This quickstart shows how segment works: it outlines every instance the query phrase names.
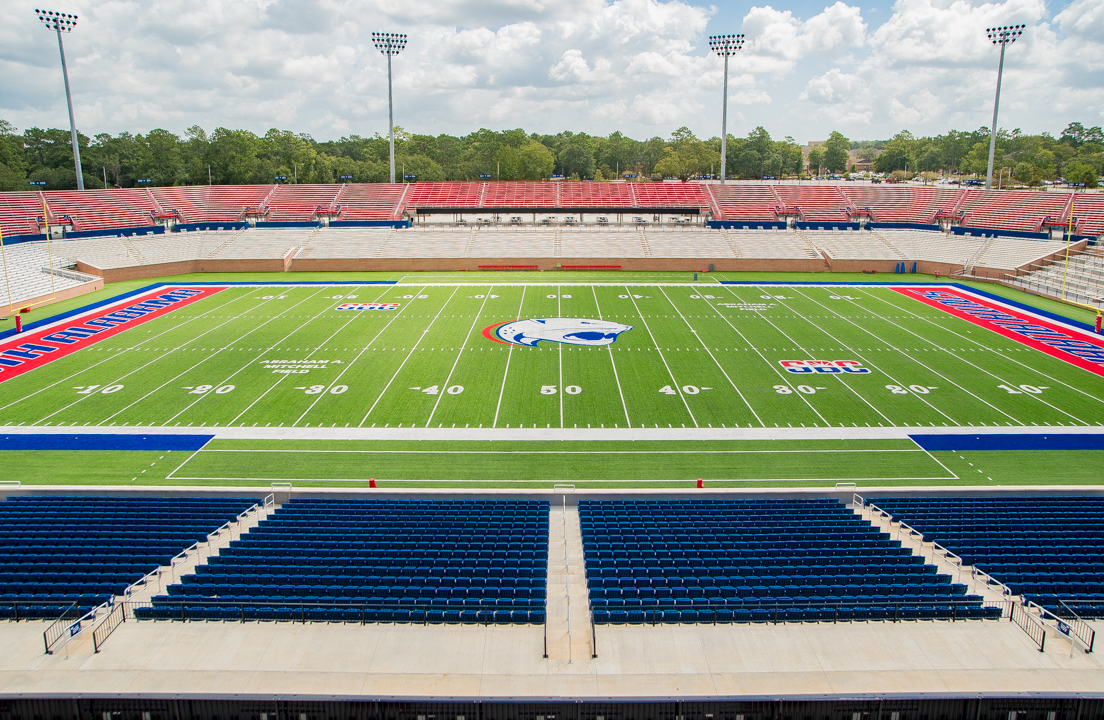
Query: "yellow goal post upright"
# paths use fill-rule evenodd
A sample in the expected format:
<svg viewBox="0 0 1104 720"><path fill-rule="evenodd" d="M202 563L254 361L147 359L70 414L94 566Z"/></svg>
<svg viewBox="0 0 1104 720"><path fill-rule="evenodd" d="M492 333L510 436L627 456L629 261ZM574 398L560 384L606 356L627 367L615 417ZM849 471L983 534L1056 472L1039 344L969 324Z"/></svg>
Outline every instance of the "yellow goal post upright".
<svg viewBox="0 0 1104 720"><path fill-rule="evenodd" d="M1062 294L1061 298L1063 302L1090 310L1096 313L1095 332L1101 333L1104 309L1096 306L1067 299L1066 291L1068 276L1072 237L1072 227L1074 219L1074 207L1076 196L1075 193L1071 200L1066 238L1067 243L1066 247L1064 267L1063 271Z"/></svg>
<svg viewBox="0 0 1104 720"><path fill-rule="evenodd" d="M51 292L49 297L34 303L21 304L21 309L28 310L32 307L56 301L56 286L51 243L51 232L46 202L44 196L42 197L43 219L45 228L46 240L48 269L50 277ZM3 227L0 225L0 260L2 264L4 275L5 289L10 313L17 313L16 305L13 301L9 271L6 259L6 251L3 241Z"/></svg>

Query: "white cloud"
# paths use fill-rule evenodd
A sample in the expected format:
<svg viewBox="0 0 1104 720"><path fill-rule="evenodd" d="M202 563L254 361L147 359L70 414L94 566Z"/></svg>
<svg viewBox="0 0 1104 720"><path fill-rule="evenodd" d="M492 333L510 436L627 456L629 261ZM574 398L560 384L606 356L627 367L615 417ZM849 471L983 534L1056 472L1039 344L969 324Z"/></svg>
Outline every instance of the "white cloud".
<svg viewBox="0 0 1104 720"><path fill-rule="evenodd" d="M410 44L394 61L396 122L411 131L465 133L482 126L552 132L566 129L602 134L618 128L637 137L664 135L684 124L703 137L718 134L722 60L707 52L706 34L734 30L729 16L723 28L710 28L711 17L730 11L700 5L703 0L140 0L68 0L81 19L75 33L65 37L79 127L86 133L148 130L158 126L179 132L189 125L243 127L260 133L274 126L331 138L341 134L371 134L386 129L386 61L370 43L371 30L408 31ZM921 134L988 125L997 54L983 33L987 25L1025 22L1029 29L1008 52L1001 115L1002 126L1057 131L1068 121L1104 123L1104 2L1075 0L1055 15L1044 0L903 0L863 10L844 1L826 2L822 11L805 17L768 5L750 7L741 21L749 42L729 63L730 129L739 135L760 124L776 135L819 140L834 128L856 137L885 137L904 127ZM19 126L65 127L67 121L54 37L38 25L30 0L0 2L0 116Z"/></svg>

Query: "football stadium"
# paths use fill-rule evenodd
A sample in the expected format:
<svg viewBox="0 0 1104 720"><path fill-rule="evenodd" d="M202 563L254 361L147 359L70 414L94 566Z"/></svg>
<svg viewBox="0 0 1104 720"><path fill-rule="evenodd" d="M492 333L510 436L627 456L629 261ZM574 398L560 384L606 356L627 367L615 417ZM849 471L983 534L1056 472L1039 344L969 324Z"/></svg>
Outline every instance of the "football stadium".
<svg viewBox="0 0 1104 720"><path fill-rule="evenodd" d="M1092 176L1063 190L1031 178L1012 191L993 181L994 129L986 185L867 179L808 179L795 143L802 178L726 181L726 169L690 177L571 177L420 180L403 166L397 183L392 122L389 181L228 183L152 183L111 188L85 189L75 125L70 146L78 188L0 191L0 720L1087 720L1104 717L1104 673L1094 636L1104 625L1104 199ZM725 58L725 123L729 61L742 36L711 36L709 48ZM77 16L35 11L60 40ZM399 52L407 36L372 34L388 63ZM1002 54L1024 26L991 29Z"/></svg>

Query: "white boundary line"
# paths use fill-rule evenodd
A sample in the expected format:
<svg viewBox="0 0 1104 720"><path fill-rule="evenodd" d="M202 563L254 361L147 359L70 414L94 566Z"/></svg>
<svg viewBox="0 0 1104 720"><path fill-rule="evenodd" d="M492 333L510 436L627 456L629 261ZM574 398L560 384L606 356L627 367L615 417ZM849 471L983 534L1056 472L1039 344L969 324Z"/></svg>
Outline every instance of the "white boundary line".
<svg viewBox="0 0 1104 720"><path fill-rule="evenodd" d="M1000 380L1005 384L1009 384L1013 381L1007 380L991 372L948 350L934 341L924 337L913 331L903 327L885 316L880 316L880 319L893 325L918 338L930 343L941 351L946 353L951 357L955 358L968 365L995 379ZM1086 426L1091 426L1089 423L1047 402L1037 395L1025 393L1025 395ZM872 295L867 295L896 308L896 305ZM988 347L984 349L993 352ZM846 301L854 304L854 301ZM982 343L976 343L983 347ZM987 331L987 328L980 328ZM953 317L948 313L948 317Z"/></svg>
<svg viewBox="0 0 1104 720"><path fill-rule="evenodd" d="M729 375L709 349L706 343L702 341L698 333L688 321L682 311L671 299L661 286L660 290L671 306L687 326L697 342L699 342L709 355L716 365L745 404L762 427L766 427L765 424Z"/></svg>
<svg viewBox="0 0 1104 720"><path fill-rule="evenodd" d="M625 415L627 424L629 428L633 427L629 414L622 387L619 381L618 375L611 345L606 345L605 347L611 360L611 364ZM601 321L603 316L597 296L595 288L591 287L596 309Z"/></svg>
<svg viewBox="0 0 1104 720"><path fill-rule="evenodd" d="M106 422L133 406L143 401L158 391L182 377L223 352L252 333L277 319L282 315L310 299L309 296L261 324L253 327L247 332L231 341L215 352L207 356L163 383L130 404L117 411L100 422ZM220 382L207 393L201 394L192 403L186 403L185 407L168 419L166 423L171 421L190 408L209 394L213 394L214 389L223 385L240 372L255 361L249 361L246 365ZM263 302L262 305L276 301L274 299Z"/></svg>
<svg viewBox="0 0 1104 720"><path fill-rule="evenodd" d="M991 408L1000 414L1026 427L1026 424L963 387L944 374L927 365L908 353L900 351L894 344L883 339L868 328L862 326L852 320L797 289L798 294L865 332L879 342L896 351L902 356L911 360L947 382ZM923 401L957 426L959 422L929 403L921 396L915 393L910 393ZM863 355L843 343L837 338L824 331L828 335L862 359ZM884 371L879 369L882 374L898 383L893 377ZM877 368L877 366L863 358L871 367Z"/></svg>
<svg viewBox="0 0 1104 720"><path fill-rule="evenodd" d="M805 394L798 391L790 379L770 362L756 346L722 313L717 309L711 301L703 296L703 300L707 303L714 313L733 329L750 349L754 350L767 367L769 367L790 390L792 394L798 396L809 408L826 426L831 427L831 425L810 402ZM743 302L742 298L729 290L730 294L738 301ZM729 286L722 286L727 290Z"/></svg>
<svg viewBox="0 0 1104 720"><path fill-rule="evenodd" d="M417 350L419 344L430 331L445 309L452 300L459 288L457 287L441 307L436 315L414 343L409 353L392 376L368 411L358 425L358 427L362 427L364 423L395 380L409 359Z"/></svg>
<svg viewBox="0 0 1104 720"><path fill-rule="evenodd" d="M654 347L657 351L662 361L673 384L678 390L678 394L684 405L695 427L699 427L694 415L688 404L684 394L681 390L681 386L675 378L653 334L632 293L628 291L628 286L624 286L627 293L635 308L637 315L640 319L648 333Z"/></svg>
<svg viewBox="0 0 1104 720"><path fill-rule="evenodd" d="M321 399L329 393L330 388L334 387L343 376L363 355L400 315L413 305L408 302L400 311L396 312L386 324L377 333L360 351L350 362L345 365L337 376L327 387L327 391L319 394L311 404L291 426L296 427L301 420L314 408ZM388 290L394 286L388 286Z"/></svg>
<svg viewBox="0 0 1104 720"><path fill-rule="evenodd" d="M514 344L509 344L506 366L503 375L501 387L492 427L496 429L500 411L501 404L508 375ZM522 312L524 304L527 287L523 287L517 315L519 320L522 316Z"/></svg>
<svg viewBox="0 0 1104 720"><path fill-rule="evenodd" d="M455 360L450 369L443 386L442 386L424 427L428 428L438 407L446 392L452 377L459 362L462 357L473 332L481 317L487 302L494 288L492 284L484 294L484 297L479 309L475 315L471 326L462 343Z"/></svg>

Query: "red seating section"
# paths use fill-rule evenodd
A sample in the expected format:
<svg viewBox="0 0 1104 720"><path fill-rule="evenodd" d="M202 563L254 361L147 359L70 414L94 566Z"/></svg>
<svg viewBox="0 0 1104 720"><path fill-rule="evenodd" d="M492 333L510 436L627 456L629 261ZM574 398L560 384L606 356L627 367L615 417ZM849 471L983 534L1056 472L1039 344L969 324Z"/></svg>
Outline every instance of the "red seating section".
<svg viewBox="0 0 1104 720"><path fill-rule="evenodd" d="M149 190L143 189L90 190L80 191L49 191L45 193L51 217L68 216L72 218L74 231L85 231L146 226L154 224L149 212L159 210Z"/></svg>
<svg viewBox="0 0 1104 720"><path fill-rule="evenodd" d="M724 184L709 187L715 199L715 218L736 221L774 221L778 219L773 208L782 204L771 185L742 185Z"/></svg>
<svg viewBox="0 0 1104 720"><path fill-rule="evenodd" d="M318 207L331 208L339 192L347 186L330 184L318 185L298 184L294 185L278 185L267 203L270 210L265 220L272 222L308 222L315 219Z"/></svg>
<svg viewBox="0 0 1104 720"><path fill-rule="evenodd" d="M0 229L4 236L10 236L26 234L35 234L41 231L35 219L43 214L42 195L38 192L0 192Z"/></svg>
<svg viewBox="0 0 1104 720"><path fill-rule="evenodd" d="M149 213L163 214L178 210L184 223L242 221L245 208L270 208L267 221L310 222L316 218L318 207L341 210L338 220L399 220L404 210L447 209L465 210L523 208L537 212L590 208L617 210L711 210L715 219L733 221L776 221L776 207L793 212L799 207L804 221L848 221L847 209L870 210L875 222L932 224L938 211L964 212L963 225L970 227L1038 232L1045 217L1057 226L1068 221L1071 195L1079 234L1104 235L1104 195L1088 193L1013 191L987 191L975 189L844 185L796 185L592 182L427 182L407 184L200 186L139 189L0 193L0 227L6 236L38 233L36 218L42 214L41 198L45 196L51 218L70 215L77 231L149 226L154 223Z"/></svg>
<svg viewBox="0 0 1104 720"><path fill-rule="evenodd" d="M416 187L416 185L388 184L350 184L343 186L344 190L337 196L337 203L342 208L338 220L349 221L396 220L399 213L399 205L404 193Z"/></svg>
<svg viewBox="0 0 1104 720"><path fill-rule="evenodd" d="M932 224L936 213L941 210L949 211L955 208L965 191L958 188L945 189L905 187L895 188L886 188L863 186L848 187L844 186L843 193L850 201L850 206L854 209L870 208L873 213L875 222L888 223L909 223Z"/></svg>
<svg viewBox="0 0 1104 720"><path fill-rule="evenodd" d="M973 227L1035 232L1039 231L1043 219L1048 216L1055 219L1064 218L1070 197L1067 193L1020 191L999 191L970 189L958 208L965 213L963 225Z"/></svg>
<svg viewBox="0 0 1104 720"><path fill-rule="evenodd" d="M777 185L774 189L786 210L800 209L801 219L807 221L849 221L848 215L845 210L850 204L838 186L821 186Z"/></svg>
<svg viewBox="0 0 1104 720"><path fill-rule="evenodd" d="M178 210L184 223L221 222L240 222L243 218L243 212L246 207L259 207L264 205L266 199L274 189L272 185L247 185L245 186L197 186L152 188L151 193L163 211Z"/></svg>

